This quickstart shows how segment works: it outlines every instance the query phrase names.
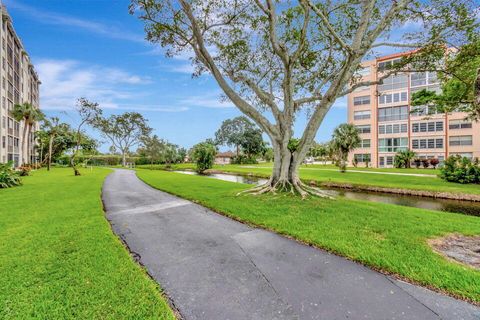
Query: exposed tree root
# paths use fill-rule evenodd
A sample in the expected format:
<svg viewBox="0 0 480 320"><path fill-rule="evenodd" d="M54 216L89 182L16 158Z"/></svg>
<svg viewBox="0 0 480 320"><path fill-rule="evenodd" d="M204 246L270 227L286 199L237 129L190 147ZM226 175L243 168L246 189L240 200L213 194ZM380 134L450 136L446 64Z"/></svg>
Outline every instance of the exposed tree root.
<svg viewBox="0 0 480 320"><path fill-rule="evenodd" d="M258 195L267 193L271 193L276 194L280 192L285 192L293 194L293 195L298 194L304 199L311 195L319 197L333 199L333 197L324 191L316 187L310 186L304 183L299 179L295 179L292 183L286 179L280 179L274 183L272 178L266 183L240 192L236 195L247 194Z"/></svg>

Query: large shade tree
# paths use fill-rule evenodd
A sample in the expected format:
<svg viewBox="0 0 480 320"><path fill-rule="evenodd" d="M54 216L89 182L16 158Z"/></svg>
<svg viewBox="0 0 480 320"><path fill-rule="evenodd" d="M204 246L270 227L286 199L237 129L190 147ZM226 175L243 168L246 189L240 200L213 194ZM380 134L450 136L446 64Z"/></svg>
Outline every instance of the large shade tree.
<svg viewBox="0 0 480 320"><path fill-rule="evenodd" d="M383 77L371 82L364 81L357 75L361 61L374 55L377 50L388 46L421 49L427 49L445 43L446 39L460 41L467 26L472 24L474 1L468 0L306 0L294 1L258 0L132 0L131 13L136 14L144 21L148 40L167 48L167 55L171 56L186 52L192 52L197 75L206 72L211 74L223 91L226 97L244 114L254 121L269 136L274 152L274 166L270 181L265 185L251 191L258 193L286 189L295 190L303 196L313 190L300 182L298 168L308 151L325 116L336 100L359 87L381 82ZM295 148L289 148L289 143L292 138L295 120L301 111L308 112L308 121ZM408 41L393 41L391 35L407 22L417 22L423 26L419 32L408 34Z"/></svg>

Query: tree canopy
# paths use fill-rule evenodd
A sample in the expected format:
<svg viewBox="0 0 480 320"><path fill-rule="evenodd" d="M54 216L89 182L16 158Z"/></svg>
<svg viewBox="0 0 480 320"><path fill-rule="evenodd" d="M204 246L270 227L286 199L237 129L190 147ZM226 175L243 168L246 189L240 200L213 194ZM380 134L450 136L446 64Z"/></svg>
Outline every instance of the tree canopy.
<svg viewBox="0 0 480 320"><path fill-rule="evenodd" d="M412 104L418 106L429 104L434 105L441 113L459 111L466 112L472 120L480 121L480 36L474 42L461 46L458 51L456 50L447 55L444 61L445 69L438 74L441 82L441 93L425 90L417 92L412 95Z"/></svg>
<svg viewBox="0 0 480 320"><path fill-rule="evenodd" d="M149 135L152 130L148 125L148 121L139 113L135 112L127 112L120 115L112 115L106 118L102 117L97 118L93 123L94 128L100 130L101 134L109 140L115 148L122 153L122 165L126 166L126 156L132 146L139 144L142 138Z"/></svg>

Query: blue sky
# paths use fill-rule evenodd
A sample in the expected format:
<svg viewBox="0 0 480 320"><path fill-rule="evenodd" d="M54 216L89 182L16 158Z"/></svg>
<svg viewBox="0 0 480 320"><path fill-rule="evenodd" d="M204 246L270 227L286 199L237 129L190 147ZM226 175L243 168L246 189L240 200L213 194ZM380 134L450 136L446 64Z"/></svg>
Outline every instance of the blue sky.
<svg viewBox="0 0 480 320"><path fill-rule="evenodd" d="M77 98L84 97L99 103L106 114L133 111L142 112L157 135L181 146L189 147L200 141L213 136L223 120L240 115L239 111L229 103L221 103L220 90L210 76L192 79L190 62L183 57L171 58L164 57L162 49L145 42L142 22L128 13L129 0L4 0L17 32L30 55L42 81L41 92L41 106L48 115L57 115L67 122L76 123L72 108ZM340 99L335 105L324 120L317 135L317 141L325 141L329 139L334 128L347 119L346 99ZM301 115L294 131L300 136L306 117ZM108 150L107 144L101 149Z"/></svg>

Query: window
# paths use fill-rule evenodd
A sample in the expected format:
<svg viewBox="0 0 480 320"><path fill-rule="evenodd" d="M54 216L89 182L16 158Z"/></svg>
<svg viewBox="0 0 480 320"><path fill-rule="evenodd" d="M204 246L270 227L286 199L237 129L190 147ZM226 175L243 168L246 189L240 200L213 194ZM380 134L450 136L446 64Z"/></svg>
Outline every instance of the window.
<svg viewBox="0 0 480 320"><path fill-rule="evenodd" d="M379 152L395 152L404 150L408 149L408 138L382 138L384 139L379 139Z"/></svg>
<svg viewBox="0 0 480 320"><path fill-rule="evenodd" d="M386 165L390 166L393 165L393 161L394 157L392 156L388 156L384 157L380 157L380 166L383 167Z"/></svg>
<svg viewBox="0 0 480 320"><path fill-rule="evenodd" d="M440 114L442 112L439 112L438 108L434 106L427 106L423 105L425 106L415 106L412 111L412 115L417 116L423 116L436 114Z"/></svg>
<svg viewBox="0 0 480 320"><path fill-rule="evenodd" d="M361 126L356 126L356 127L360 134L364 133L370 133L371 131L371 126L369 125L359 125Z"/></svg>
<svg viewBox="0 0 480 320"><path fill-rule="evenodd" d="M368 95L369 96L364 96L354 97L354 106L362 105L366 105L370 104L370 96Z"/></svg>
<svg viewBox="0 0 480 320"><path fill-rule="evenodd" d="M5 150L6 146L6 137L4 136L2 136L2 148L4 148Z"/></svg>
<svg viewBox="0 0 480 320"><path fill-rule="evenodd" d="M413 87L424 86L438 83L438 81L437 76L435 72L413 72L415 73L411 73L410 80L411 78L411 87Z"/></svg>
<svg viewBox="0 0 480 320"><path fill-rule="evenodd" d="M379 122L388 121L400 120L404 120L408 119L408 106L398 106L400 107L395 107L379 108L378 111Z"/></svg>
<svg viewBox="0 0 480 320"><path fill-rule="evenodd" d="M357 163L361 163L370 162L371 156L370 154L354 154L354 159L355 159Z"/></svg>
<svg viewBox="0 0 480 320"><path fill-rule="evenodd" d="M370 148L371 144L371 140L369 139L365 139L361 140L361 142L359 148Z"/></svg>
<svg viewBox="0 0 480 320"><path fill-rule="evenodd" d="M441 121L437 121L435 127L436 125L435 129L436 127L435 131L438 132L442 132L444 130L443 127L443 122Z"/></svg>
<svg viewBox="0 0 480 320"><path fill-rule="evenodd" d="M407 92L400 92L402 93L387 94L383 94L378 97L378 100L379 104L383 104L390 103L395 102L393 103L403 102L407 102L408 100L408 96Z"/></svg>
<svg viewBox="0 0 480 320"><path fill-rule="evenodd" d="M408 131L408 127L407 123L403 123L399 124L395 124L379 125L379 134L405 133Z"/></svg>
<svg viewBox="0 0 480 320"><path fill-rule="evenodd" d="M401 62L401 58L397 59L391 60L390 61L380 62L378 65L378 71L384 71L384 70L392 68L395 64L397 64Z"/></svg>
<svg viewBox="0 0 480 320"><path fill-rule="evenodd" d="M382 84L378 86L378 90L381 92L385 91L401 89L409 87L408 86L408 75L404 74L399 74L401 75L392 75L384 79L383 78Z"/></svg>
<svg viewBox="0 0 480 320"><path fill-rule="evenodd" d="M443 139L436 139L435 142L436 140L435 144L435 148L440 149L442 149L444 147L443 144Z"/></svg>
<svg viewBox="0 0 480 320"><path fill-rule="evenodd" d="M472 145L472 136L470 135L468 136L451 136L449 142L450 140L449 145L452 146L459 146Z"/></svg>
<svg viewBox="0 0 480 320"><path fill-rule="evenodd" d="M443 122L439 121L435 121L431 122L420 122L412 123L412 132L416 133L419 132L442 132L443 130Z"/></svg>
<svg viewBox="0 0 480 320"><path fill-rule="evenodd" d="M450 120L449 123L449 129L463 129L472 128L472 122L471 122L467 120Z"/></svg>
<svg viewBox="0 0 480 320"><path fill-rule="evenodd" d="M426 138L422 139L413 139L412 142L412 149L441 149L444 147L443 144L443 138Z"/></svg>
<svg viewBox="0 0 480 320"><path fill-rule="evenodd" d="M411 85L412 87L416 86L420 86L428 84L427 83L427 73L425 72L415 72L411 74Z"/></svg>
<svg viewBox="0 0 480 320"><path fill-rule="evenodd" d="M354 120L359 120L370 119L371 115L371 111L367 110L365 111L355 111L354 114Z"/></svg>

